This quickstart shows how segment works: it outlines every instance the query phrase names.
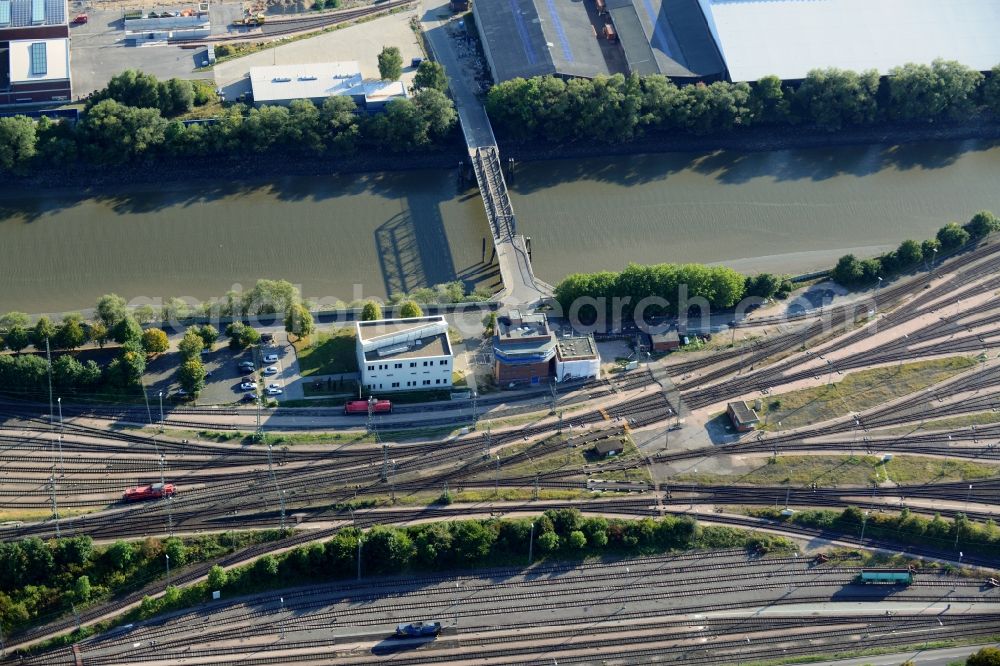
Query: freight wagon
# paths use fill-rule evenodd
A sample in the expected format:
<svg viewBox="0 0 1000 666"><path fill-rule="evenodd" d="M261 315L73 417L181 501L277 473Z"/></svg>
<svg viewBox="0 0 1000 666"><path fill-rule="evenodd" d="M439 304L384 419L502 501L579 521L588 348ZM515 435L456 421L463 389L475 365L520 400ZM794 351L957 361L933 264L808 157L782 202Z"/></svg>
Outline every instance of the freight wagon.
<svg viewBox="0 0 1000 666"><path fill-rule="evenodd" d="M862 570L858 577L858 581L863 584L909 585L913 583L915 570L912 566L908 568L867 568Z"/></svg>

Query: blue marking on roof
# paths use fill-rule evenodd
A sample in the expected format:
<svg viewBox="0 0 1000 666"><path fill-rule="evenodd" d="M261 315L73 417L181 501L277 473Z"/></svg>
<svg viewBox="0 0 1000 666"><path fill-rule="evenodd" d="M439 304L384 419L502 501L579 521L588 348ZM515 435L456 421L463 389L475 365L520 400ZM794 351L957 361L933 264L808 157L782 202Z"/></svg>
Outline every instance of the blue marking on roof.
<svg viewBox="0 0 1000 666"><path fill-rule="evenodd" d="M653 33L651 37L651 43L661 49L665 54L674 59L667 41L666 37L661 28L656 11L651 0L643 0L643 4L652 23Z"/></svg>
<svg viewBox="0 0 1000 666"><path fill-rule="evenodd" d="M516 0L509 0L510 5L516 29L521 40L524 51L529 63L533 65L537 63L537 56L531 43L528 31Z"/></svg>
<svg viewBox="0 0 1000 666"><path fill-rule="evenodd" d="M574 62L574 57L570 45L563 26L559 17L557 14L554 0L547 0L548 10L558 37L560 41L564 57L568 62Z"/></svg>

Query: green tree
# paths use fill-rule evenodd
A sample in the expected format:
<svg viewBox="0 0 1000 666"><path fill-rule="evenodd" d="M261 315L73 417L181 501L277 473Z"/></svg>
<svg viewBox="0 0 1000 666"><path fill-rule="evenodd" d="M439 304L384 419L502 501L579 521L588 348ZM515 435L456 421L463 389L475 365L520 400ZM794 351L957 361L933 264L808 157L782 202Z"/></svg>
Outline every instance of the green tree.
<svg viewBox="0 0 1000 666"><path fill-rule="evenodd" d="M765 124L773 124L784 123L789 119L790 109L782 87L782 81L776 76L770 75L762 78L752 85L748 103L750 113L754 123Z"/></svg>
<svg viewBox="0 0 1000 666"><path fill-rule="evenodd" d="M86 602L90 599L91 593L91 585L89 577L86 575L80 575L77 579L74 585L73 596L78 602Z"/></svg>
<svg viewBox="0 0 1000 666"><path fill-rule="evenodd" d="M300 301L299 290L287 280L273 280L261 279L256 282L254 288L245 294L242 300L243 313L248 315L261 314L271 314L287 312L296 303Z"/></svg>
<svg viewBox="0 0 1000 666"><path fill-rule="evenodd" d="M198 358L201 352L204 348L204 340L200 334L197 327L189 327L182 338L178 345L178 349L183 359L187 360Z"/></svg>
<svg viewBox="0 0 1000 666"><path fill-rule="evenodd" d="M230 339L229 346L234 349L243 349L252 345L258 344L260 340L260 333L253 328L241 322L234 322L227 326L226 334Z"/></svg>
<svg viewBox="0 0 1000 666"><path fill-rule="evenodd" d="M166 352L169 348L169 340L167 334L159 328L150 328L143 331L141 338L141 343L142 347L146 353L151 355Z"/></svg>
<svg viewBox="0 0 1000 666"><path fill-rule="evenodd" d="M350 154L354 152L361 134L357 104L348 96L334 96L326 99L320 108L319 131L325 138L325 142L328 149L337 154Z"/></svg>
<svg viewBox="0 0 1000 666"><path fill-rule="evenodd" d="M414 90L428 89L432 89L444 92L448 89L448 80L443 66L439 63L429 60L423 60L418 67L414 79Z"/></svg>
<svg viewBox="0 0 1000 666"><path fill-rule="evenodd" d="M16 325L3 333L3 341L6 347L15 353L19 353L32 342L33 336L32 331L19 325Z"/></svg>
<svg viewBox="0 0 1000 666"><path fill-rule="evenodd" d="M106 555L112 567L118 571L125 571L129 569L133 563L136 553L132 544L126 541L118 540L106 550Z"/></svg>
<svg viewBox="0 0 1000 666"><path fill-rule="evenodd" d="M405 569L415 554L415 548L411 539L406 533L393 528L379 525L372 528L365 538L363 548L364 570L374 573L382 573L399 572Z"/></svg>
<svg viewBox="0 0 1000 666"><path fill-rule="evenodd" d="M876 98L879 87L879 75L874 69L860 73L836 69L817 69L809 72L796 91L796 100L804 112L804 119L820 127L831 131L838 130L847 125L860 125L873 123L877 114L877 103Z"/></svg>
<svg viewBox="0 0 1000 666"><path fill-rule="evenodd" d="M192 395L197 395L204 389L206 376L206 372L203 364L200 358L196 357L192 357L183 361L178 369L178 380L183 389Z"/></svg>
<svg viewBox="0 0 1000 666"><path fill-rule="evenodd" d="M900 245L896 251L896 255L898 263L901 268L909 268L919 263L923 260L923 254L921 244L914 240L905 240Z"/></svg>
<svg viewBox="0 0 1000 666"><path fill-rule="evenodd" d="M457 120L457 114L452 100L439 90L429 88L420 91L413 97L413 103L422 116L427 128L428 137L434 141L443 138L455 127Z"/></svg>
<svg viewBox="0 0 1000 666"><path fill-rule="evenodd" d="M296 303L286 313L284 325L286 331L300 339L309 335L313 332L315 327L313 318L307 307L300 303Z"/></svg>
<svg viewBox="0 0 1000 666"><path fill-rule="evenodd" d="M26 168L29 161L35 156L37 143L36 126L34 121L24 116L0 117L0 172L19 172Z"/></svg>
<svg viewBox="0 0 1000 666"><path fill-rule="evenodd" d="M365 125L370 140L383 149L395 152L408 152L426 147L430 142L428 122L420 108L411 99L393 99L386 104L384 112L371 117Z"/></svg>
<svg viewBox="0 0 1000 666"><path fill-rule="evenodd" d="M982 87L982 99L987 108L994 113L1000 113L1000 63L992 68Z"/></svg>
<svg viewBox="0 0 1000 666"><path fill-rule="evenodd" d="M762 273L757 275L747 277L744 292L744 296L754 296L765 299L773 297L776 293L781 285L781 277L768 273Z"/></svg>
<svg viewBox="0 0 1000 666"><path fill-rule="evenodd" d="M567 545L570 549L578 551L586 547L587 543L586 535L580 530L575 530L569 533L567 541Z"/></svg>
<svg viewBox="0 0 1000 666"><path fill-rule="evenodd" d="M219 337L219 333L217 329L210 324L205 324L197 327L197 334L201 337L205 349L211 350L213 346L217 341Z"/></svg>
<svg viewBox="0 0 1000 666"><path fill-rule="evenodd" d="M560 537L554 532L545 532L538 537L537 541L539 549L544 553L552 553L559 549L560 543Z"/></svg>
<svg viewBox="0 0 1000 666"><path fill-rule="evenodd" d="M62 325L58 327L54 340L56 346L65 349L76 349L84 344L88 341L88 333L84 326L80 315L76 314L69 314L64 317Z"/></svg>
<svg viewBox="0 0 1000 666"><path fill-rule="evenodd" d="M109 294L100 298L96 306L96 313L95 318L106 326L110 330L122 319L126 317L128 313L128 309L125 299L115 294Z"/></svg>
<svg viewBox="0 0 1000 666"><path fill-rule="evenodd" d="M969 241L970 237L969 233L961 227L956 222L951 222L938 230L936 237L943 249L947 251L956 249L961 247Z"/></svg>
<svg viewBox="0 0 1000 666"><path fill-rule="evenodd" d="M97 343L102 350L107 342L110 334L106 326L101 321L97 321L90 324L89 331L89 335L90 339Z"/></svg>
<svg viewBox="0 0 1000 666"><path fill-rule="evenodd" d="M365 302L364 306L362 308L360 317L361 321L372 321L379 320L383 318L381 307L376 301L369 300Z"/></svg>
<svg viewBox="0 0 1000 666"><path fill-rule="evenodd" d="M138 385L146 369L146 354L137 340L129 340L122 344L122 352L109 366L108 372L120 386L127 387Z"/></svg>
<svg viewBox="0 0 1000 666"><path fill-rule="evenodd" d="M490 554L495 538L495 533L479 521L468 520L452 523L450 530L452 537L452 553L454 561L462 565L468 565L483 561Z"/></svg>
<svg viewBox="0 0 1000 666"><path fill-rule="evenodd" d="M407 300L399 306L399 317L404 318L414 318L423 316L423 312L417 303L411 300Z"/></svg>
<svg viewBox="0 0 1000 666"><path fill-rule="evenodd" d="M107 99L94 105L84 116L79 126L80 134L89 157L96 162L123 163L141 156L164 144L167 121L161 117L159 110L154 108L135 108L120 104L112 99Z"/></svg>
<svg viewBox="0 0 1000 666"><path fill-rule="evenodd" d="M181 539L176 537L169 537L164 542L164 546L165 554L169 556L171 564L179 567L187 563L188 551L187 547Z"/></svg>
<svg viewBox="0 0 1000 666"><path fill-rule="evenodd" d="M36 348L43 350L45 349L46 340L52 341L57 331L56 327L47 316L42 316L35 324L32 335L32 342Z"/></svg>
<svg viewBox="0 0 1000 666"><path fill-rule="evenodd" d="M966 661L966 666L1000 666L1000 649L993 647L984 647L977 652L971 655Z"/></svg>
<svg viewBox="0 0 1000 666"><path fill-rule="evenodd" d="M228 581L228 572L221 566L216 564L211 567L208 573L207 580L209 590L216 591L222 590L226 585Z"/></svg>
<svg viewBox="0 0 1000 666"><path fill-rule="evenodd" d="M127 315L116 323L112 329L112 336L120 345L130 341L140 342L143 332L141 327L131 315Z"/></svg>
<svg viewBox="0 0 1000 666"><path fill-rule="evenodd" d="M195 97L195 90L191 81L172 78L160 84L160 111L165 116L179 115L189 111L194 107Z"/></svg>
<svg viewBox="0 0 1000 666"><path fill-rule="evenodd" d="M0 317L0 333L4 333L15 327L28 328L30 325L30 317L25 313L14 311L6 313Z"/></svg>
<svg viewBox="0 0 1000 666"><path fill-rule="evenodd" d="M924 258L933 260L940 251L941 247L940 241L936 238L925 240L921 243L921 253Z"/></svg>
<svg viewBox="0 0 1000 666"><path fill-rule="evenodd" d="M114 76L105 88L94 93L89 100L87 107L88 112L99 103L104 100L112 100L124 106L161 109L161 94L163 90L156 77L132 68Z"/></svg>
<svg viewBox="0 0 1000 666"><path fill-rule="evenodd" d="M850 288L858 285L862 283L864 278L864 271L861 263L852 253L841 257L831 273L832 279L843 286Z"/></svg>
<svg viewBox="0 0 1000 666"><path fill-rule="evenodd" d="M945 117L961 119L969 116L973 110L977 90L983 79L980 73L956 62L937 59L930 66L910 63L890 70L888 80L890 116L905 121L931 121Z"/></svg>
<svg viewBox="0 0 1000 666"><path fill-rule="evenodd" d="M990 211L983 210L978 212L971 218L970 222L963 226L972 238L976 239L981 238L994 231L1000 230L1000 219Z"/></svg>
<svg viewBox="0 0 1000 666"><path fill-rule="evenodd" d="M403 60L400 51L397 47L389 46L391 47L384 47L378 55L378 67L381 80L398 80L402 73Z"/></svg>
<svg viewBox="0 0 1000 666"><path fill-rule="evenodd" d="M56 563L60 566L81 566L87 563L93 551L93 544L92 539L88 536L78 536L74 537L64 537L57 540L54 553Z"/></svg>

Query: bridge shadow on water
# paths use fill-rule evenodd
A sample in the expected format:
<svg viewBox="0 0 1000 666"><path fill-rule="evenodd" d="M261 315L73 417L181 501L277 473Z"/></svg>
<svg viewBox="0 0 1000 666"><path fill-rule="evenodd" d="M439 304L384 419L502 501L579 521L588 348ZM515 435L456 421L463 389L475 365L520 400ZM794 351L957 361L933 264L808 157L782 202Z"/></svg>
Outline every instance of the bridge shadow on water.
<svg viewBox="0 0 1000 666"><path fill-rule="evenodd" d="M528 194L564 184L591 181L604 182L628 187L664 180L673 175L689 172L712 178L722 184L741 184L761 178L779 182L809 181L818 182L842 176L865 177L884 171L934 170L950 167L967 154L1000 148L1000 140L921 141L912 143L848 145L754 151L738 150L711 150L680 152L654 152L632 155L628 154L521 163L510 188L517 194Z"/></svg>
<svg viewBox="0 0 1000 666"><path fill-rule="evenodd" d="M499 268L491 261L492 245L487 242L480 261L461 268L457 268L441 209L442 203L461 197L462 202L468 199L459 193L445 190L430 192L398 192L405 202L403 209L375 229L373 236L386 294L407 294L417 289L460 280L468 292L480 285L488 284L499 276Z"/></svg>

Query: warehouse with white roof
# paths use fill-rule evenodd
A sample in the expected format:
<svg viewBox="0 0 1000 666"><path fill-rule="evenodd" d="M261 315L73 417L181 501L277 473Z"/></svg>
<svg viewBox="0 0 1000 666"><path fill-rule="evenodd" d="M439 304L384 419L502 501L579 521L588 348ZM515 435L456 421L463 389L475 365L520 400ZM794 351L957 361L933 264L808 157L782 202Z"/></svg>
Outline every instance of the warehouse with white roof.
<svg viewBox="0 0 1000 666"><path fill-rule="evenodd" d="M1000 62L1000 0L700 0L710 30L717 43L732 82L755 81L767 75L775 75L784 80L802 80L810 70L833 67L858 71L874 69L884 76L893 68L908 63L929 64L936 59L954 60L976 70L987 71Z"/></svg>

